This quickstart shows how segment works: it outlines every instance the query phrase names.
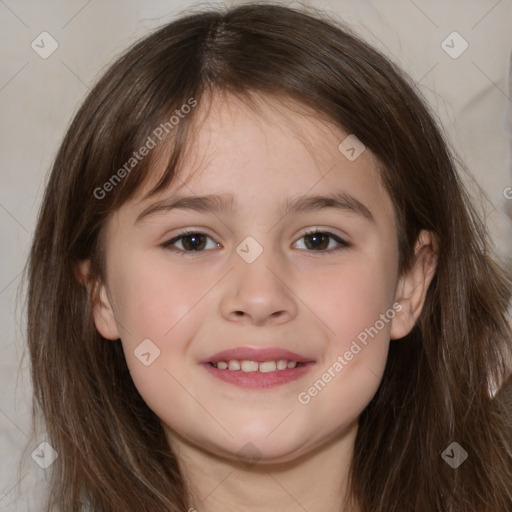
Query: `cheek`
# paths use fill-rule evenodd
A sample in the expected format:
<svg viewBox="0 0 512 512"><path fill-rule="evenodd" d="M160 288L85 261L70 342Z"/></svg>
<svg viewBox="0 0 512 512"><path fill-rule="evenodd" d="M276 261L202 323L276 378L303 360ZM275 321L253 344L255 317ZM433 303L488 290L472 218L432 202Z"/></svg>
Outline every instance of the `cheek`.
<svg viewBox="0 0 512 512"><path fill-rule="evenodd" d="M394 293L394 275L383 260L372 259L362 255L344 265L340 265L331 272L325 272L317 279L310 278L304 280L305 288L302 293L305 297L311 298L311 308L321 319L328 329L333 348L340 350L348 349L352 340L376 323L384 313L392 307ZM389 333L390 323L385 321L383 326L381 322L376 326L385 338Z"/></svg>
<svg viewBox="0 0 512 512"><path fill-rule="evenodd" d="M327 414L327 409L338 412L340 416L356 418L366 406L377 390L385 367L389 345L389 336L392 319L396 313L393 306L395 276L390 265L394 260L360 255L344 265L340 265L332 272L324 272L315 279L305 280L306 288L301 293L312 298L311 309L317 313L327 330L326 334L328 341L318 369L308 382L298 402L311 408L318 415Z"/></svg>
<svg viewBox="0 0 512 512"><path fill-rule="evenodd" d="M141 340L145 338L164 340L172 337L173 332L180 321L189 315L195 305L208 289L207 283L194 272L184 272L182 267L170 264L159 255L155 258L139 259L133 262L127 260L123 266L118 268L113 278L113 282L117 285L116 294L119 298L117 306L117 316L126 333L125 338L132 341Z"/></svg>
<svg viewBox="0 0 512 512"><path fill-rule="evenodd" d="M198 324L194 307L209 288L208 284L196 274L184 271L175 265L166 264L165 258L147 258L145 262L140 259L131 261L128 257L112 274L112 286L116 288L118 322L121 326L121 339L126 360L133 382L146 403L159 417L179 428L181 417L186 418L197 413L188 392L195 396L194 383L189 377L187 350ZM180 411L179 418L171 411L175 409Z"/></svg>

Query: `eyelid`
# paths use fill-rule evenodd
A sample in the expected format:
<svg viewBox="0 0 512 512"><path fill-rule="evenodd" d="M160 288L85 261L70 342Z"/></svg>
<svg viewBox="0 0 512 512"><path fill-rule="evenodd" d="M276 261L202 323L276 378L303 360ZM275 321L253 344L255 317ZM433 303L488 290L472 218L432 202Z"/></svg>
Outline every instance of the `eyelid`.
<svg viewBox="0 0 512 512"><path fill-rule="evenodd" d="M347 249L353 245L345 240L345 238L332 232L327 228L317 226L313 227L305 228L299 234L295 240L293 245L306 236L317 233L326 235L337 242L338 246L334 248L316 251L312 250L302 250L307 253L320 254L329 254L337 251L341 249ZM206 236L208 238L214 241L213 237L199 228L185 228L170 239L160 244L161 247L186 256L196 255L201 253L208 252L208 250L192 251L186 251L173 247L173 244L177 242L181 239L193 234ZM214 242L218 245L220 245L218 242Z"/></svg>
<svg viewBox="0 0 512 512"><path fill-rule="evenodd" d="M186 251L173 247L172 244L176 243L181 239L193 234L202 235L213 240L213 237L211 236L202 229L196 228L186 228L181 231L169 239L160 244L162 248L176 252L186 256L198 254L203 252L207 252L207 250L197 251ZM218 245L221 245L217 242L214 242Z"/></svg>
<svg viewBox="0 0 512 512"><path fill-rule="evenodd" d="M352 246L352 244L346 240L344 236L334 233L328 228L323 228L319 226L307 228L301 231L294 244L298 241L306 236L318 233L327 235L331 239L335 240L338 245L335 247L330 249L318 251L311 250L303 252L314 254L330 254L335 252L339 250L346 249Z"/></svg>
<svg viewBox="0 0 512 512"><path fill-rule="evenodd" d="M297 239L309 234L320 233L328 234L338 238L348 245L350 245L348 241L345 239L345 235L341 235L336 233L330 228L319 226L311 226L313 227L305 228L299 232Z"/></svg>

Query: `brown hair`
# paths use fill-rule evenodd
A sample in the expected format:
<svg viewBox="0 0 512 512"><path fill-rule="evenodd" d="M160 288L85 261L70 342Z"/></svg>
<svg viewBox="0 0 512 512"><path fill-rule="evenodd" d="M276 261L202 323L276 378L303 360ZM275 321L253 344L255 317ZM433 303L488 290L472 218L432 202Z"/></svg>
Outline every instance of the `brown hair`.
<svg viewBox="0 0 512 512"><path fill-rule="evenodd" d="M512 502L511 414L488 390L498 387L509 375L512 337L506 314L512 284L493 260L485 227L472 207L440 131L410 79L381 54L321 13L266 3L190 13L166 25L133 46L109 68L85 100L69 128L55 160L43 200L28 264L28 334L36 408L44 414L50 444L58 451L47 511L57 505L67 512L83 511L87 503L94 511L184 511L190 506L178 462L168 445L158 418L143 401L131 379L119 341L107 342L95 328L88 291L75 275L78 262L88 259L95 277L103 278L101 232L108 217L146 182L158 152L158 147L99 198L97 190L110 180L159 125L192 98L200 105L207 92L235 94L249 103L252 92L291 99L357 136L378 159L382 178L396 209L401 272L411 264L416 237L421 229L433 231L439 242L438 268L428 291L424 309L413 331L405 339L391 341L387 366L379 390L360 416L350 479L352 494L363 512L463 512L509 512ZM194 130L195 108L172 130L172 154L153 192L171 184ZM470 454L468 460L454 470L440 455L455 440Z"/></svg>

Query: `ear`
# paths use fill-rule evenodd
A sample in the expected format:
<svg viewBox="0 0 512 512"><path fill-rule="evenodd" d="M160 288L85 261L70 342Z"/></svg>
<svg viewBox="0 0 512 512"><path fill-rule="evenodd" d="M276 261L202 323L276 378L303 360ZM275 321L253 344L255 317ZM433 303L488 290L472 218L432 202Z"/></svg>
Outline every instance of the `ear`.
<svg viewBox="0 0 512 512"><path fill-rule="evenodd" d="M91 278L90 265L90 261L86 260L79 263L77 270L77 276L79 280L86 288L92 303L94 321L97 329L104 338L112 340L116 340L120 338L113 308L106 286L103 282L96 282Z"/></svg>
<svg viewBox="0 0 512 512"><path fill-rule="evenodd" d="M427 292L429 286L437 268L438 246L436 237L430 231L422 230L419 234L414 250L415 258L411 268L399 278L396 290L395 301L401 304L402 308L392 320L391 330L390 335L391 339L399 339L407 335L413 328L422 310Z"/></svg>

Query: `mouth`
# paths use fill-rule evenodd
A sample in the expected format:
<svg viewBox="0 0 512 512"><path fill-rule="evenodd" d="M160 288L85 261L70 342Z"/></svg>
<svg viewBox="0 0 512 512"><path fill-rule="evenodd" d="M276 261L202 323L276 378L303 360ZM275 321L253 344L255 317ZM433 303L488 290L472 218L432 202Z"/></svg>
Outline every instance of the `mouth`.
<svg viewBox="0 0 512 512"><path fill-rule="evenodd" d="M208 362L209 365L220 370L235 371L242 371L248 373L258 372L261 373L266 373L296 368L306 365L307 363L284 359L265 361L261 362L249 360L238 360L232 359L228 361Z"/></svg>
<svg viewBox="0 0 512 512"><path fill-rule="evenodd" d="M240 347L240 348L219 352L199 363L213 376L221 380L241 387L255 389L264 389L281 385L297 379L309 372L315 361L295 353L282 349L275 348L261 349L256 349L248 347Z"/></svg>

